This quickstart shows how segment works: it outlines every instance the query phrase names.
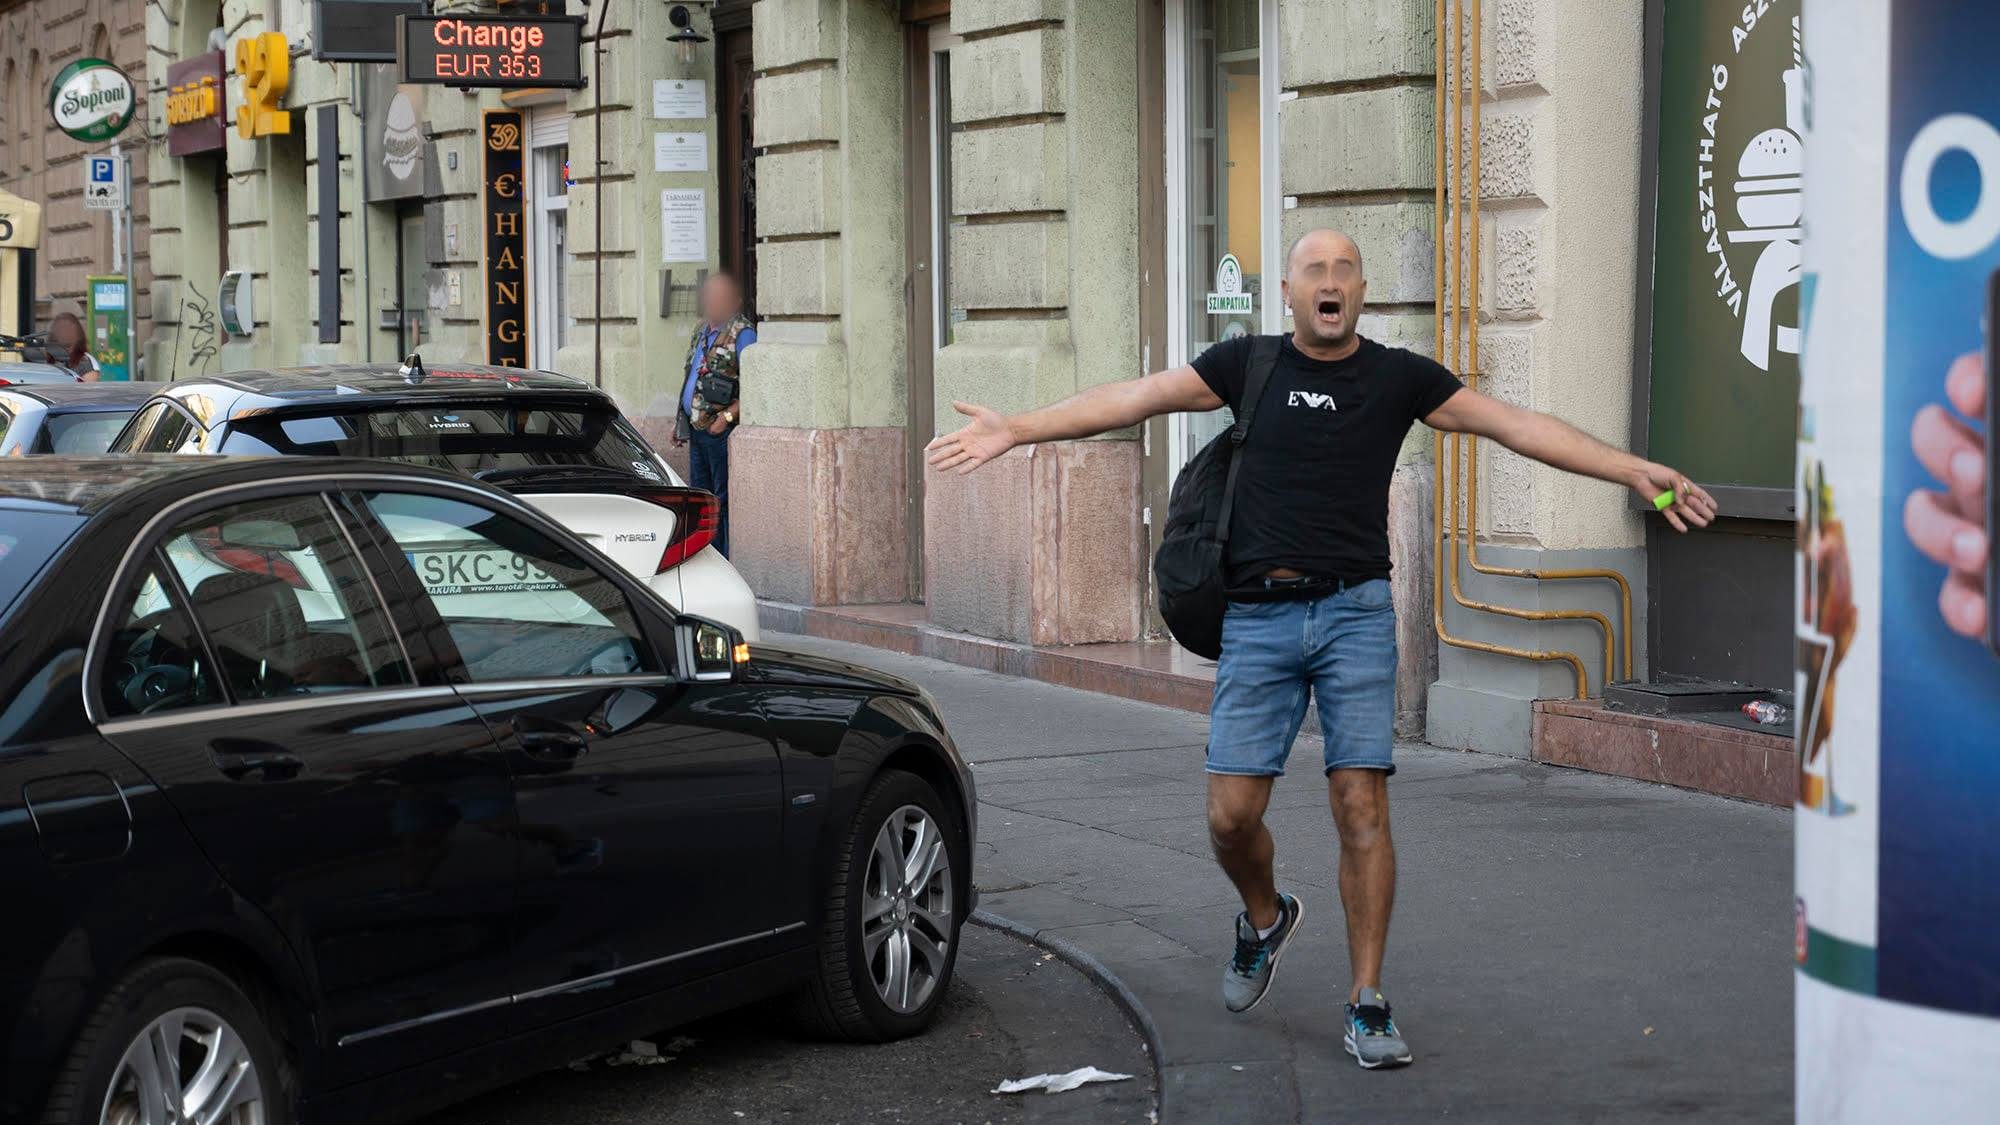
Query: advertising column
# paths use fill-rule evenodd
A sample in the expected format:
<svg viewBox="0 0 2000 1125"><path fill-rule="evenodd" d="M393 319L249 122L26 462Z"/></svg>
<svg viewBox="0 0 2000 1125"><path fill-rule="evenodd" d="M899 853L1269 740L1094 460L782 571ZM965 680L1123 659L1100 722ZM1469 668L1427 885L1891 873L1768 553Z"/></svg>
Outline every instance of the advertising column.
<svg viewBox="0 0 2000 1125"><path fill-rule="evenodd" d="M1800 791L1796 814L1797 1112L1801 1122L1990 1121L2000 1100L2000 758L2000 621L1995 618L1995 557L1986 537L2000 489L1985 444L1996 420L1991 390L2000 245L2000 88L1991 83L1991 46L2000 34L2000 9L1935 0L1807 0L1804 21L1809 90L1801 315L1804 336L1798 469L1797 625Z"/></svg>

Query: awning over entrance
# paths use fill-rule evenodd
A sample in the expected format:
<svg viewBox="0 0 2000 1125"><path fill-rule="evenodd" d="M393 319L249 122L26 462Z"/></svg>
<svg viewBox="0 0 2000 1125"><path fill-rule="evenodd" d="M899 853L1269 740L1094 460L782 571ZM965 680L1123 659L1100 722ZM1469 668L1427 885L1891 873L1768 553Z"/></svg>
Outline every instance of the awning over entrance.
<svg viewBox="0 0 2000 1125"><path fill-rule="evenodd" d="M23 285L24 280L31 281L31 271L23 268L24 256L32 261L32 251L38 248L41 235L41 205L0 189L0 334L20 335L31 321L29 285Z"/></svg>
<svg viewBox="0 0 2000 1125"><path fill-rule="evenodd" d="M38 248L41 231L41 205L0 189L0 249L31 250Z"/></svg>

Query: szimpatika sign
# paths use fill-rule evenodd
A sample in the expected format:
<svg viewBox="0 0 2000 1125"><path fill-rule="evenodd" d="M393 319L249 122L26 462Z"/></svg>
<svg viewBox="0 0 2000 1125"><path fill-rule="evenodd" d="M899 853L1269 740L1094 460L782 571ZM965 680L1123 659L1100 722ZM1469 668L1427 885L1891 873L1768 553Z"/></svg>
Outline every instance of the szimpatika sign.
<svg viewBox="0 0 2000 1125"><path fill-rule="evenodd" d="M71 137L84 142L98 142L112 139L125 129L135 115L137 102L134 85L125 73L109 61L97 58L83 58L71 62L58 73L50 89L50 111L58 127Z"/></svg>
<svg viewBox="0 0 2000 1125"><path fill-rule="evenodd" d="M1800 351L1799 289L1806 88L1799 0L1664 0L1655 211L1648 454L1711 484L1790 490Z"/></svg>

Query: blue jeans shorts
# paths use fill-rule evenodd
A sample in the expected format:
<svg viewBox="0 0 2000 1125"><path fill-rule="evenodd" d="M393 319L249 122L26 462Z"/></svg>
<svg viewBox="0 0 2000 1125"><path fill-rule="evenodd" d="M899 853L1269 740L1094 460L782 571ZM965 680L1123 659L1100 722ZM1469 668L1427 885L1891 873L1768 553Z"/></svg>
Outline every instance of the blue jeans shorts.
<svg viewBox="0 0 2000 1125"><path fill-rule="evenodd" d="M1206 770L1211 774L1280 777L1306 714L1308 689L1317 702L1324 741L1324 771L1357 768L1395 772L1392 756L1397 656L1395 615L1388 581L1376 578L1313 601L1231 602L1226 614L1212 707Z"/></svg>

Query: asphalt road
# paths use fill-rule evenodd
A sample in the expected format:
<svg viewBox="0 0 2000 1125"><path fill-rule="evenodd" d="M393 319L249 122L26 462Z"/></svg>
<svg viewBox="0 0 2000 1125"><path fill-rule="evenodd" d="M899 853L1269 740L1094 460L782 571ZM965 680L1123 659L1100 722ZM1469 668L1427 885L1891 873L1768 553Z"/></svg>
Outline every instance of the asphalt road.
<svg viewBox="0 0 2000 1125"><path fill-rule="evenodd" d="M1343 1050L1340 1022L1349 960L1334 875L1337 846L1316 740L1302 739L1268 813L1280 885L1307 903L1306 921L1266 1002L1240 1017L1224 1012L1217 990L1240 901L1213 861L1204 812L1206 717L831 641L766 635L767 645L803 647L915 678L931 690L977 778L982 809L974 875L986 910L1082 949L1118 975L1144 1005L1160 1037L1164 1125L1446 1121L1603 1124L1791 1121L1793 976L1790 812L1499 756L1399 744L1390 792L1400 880L1383 983L1418 1061L1408 1070L1361 1072Z"/></svg>
<svg viewBox="0 0 2000 1125"><path fill-rule="evenodd" d="M864 1046L800 1040L767 1008L751 1009L663 1033L654 1043L663 1063L610 1065L601 1055L576 1068L551 1071L423 1119L421 1125L732 1125L745 1122L810 1122L814 1125L978 1125L982 1123L1147 1123L1153 1104L1153 1070L1138 1033L1117 1006L1088 978L1038 947L979 925L964 928L955 980L939 1019L925 1035L897 1043ZM1087 1066L1134 1075L1131 1081L1088 1086L1063 1094L994 1095L990 1091L1003 1080Z"/></svg>

